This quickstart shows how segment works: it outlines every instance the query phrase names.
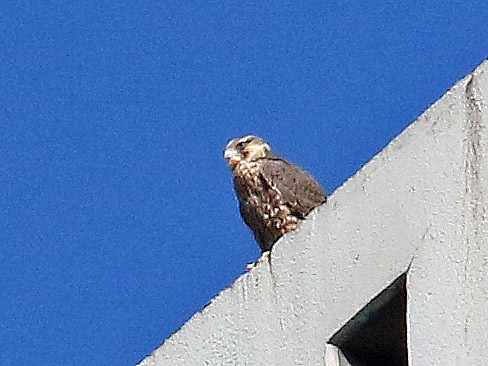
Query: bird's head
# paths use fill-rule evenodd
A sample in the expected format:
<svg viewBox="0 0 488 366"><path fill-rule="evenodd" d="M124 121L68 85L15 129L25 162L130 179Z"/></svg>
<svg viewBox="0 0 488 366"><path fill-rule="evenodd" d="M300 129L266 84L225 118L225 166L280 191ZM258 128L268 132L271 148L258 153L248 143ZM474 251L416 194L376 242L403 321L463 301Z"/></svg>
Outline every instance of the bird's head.
<svg viewBox="0 0 488 366"><path fill-rule="evenodd" d="M224 158L228 161L229 165L233 168L241 162L250 162L266 156L270 150L270 146L262 139L256 136L250 135L230 140L224 150Z"/></svg>

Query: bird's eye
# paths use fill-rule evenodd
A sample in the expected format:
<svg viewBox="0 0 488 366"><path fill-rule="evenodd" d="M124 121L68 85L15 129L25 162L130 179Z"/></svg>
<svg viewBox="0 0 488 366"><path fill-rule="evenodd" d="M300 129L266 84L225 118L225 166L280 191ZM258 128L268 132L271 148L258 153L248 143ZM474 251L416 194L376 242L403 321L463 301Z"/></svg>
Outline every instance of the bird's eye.
<svg viewBox="0 0 488 366"><path fill-rule="evenodd" d="M240 151L247 145L247 141L243 141L239 142L236 146L236 148L239 152Z"/></svg>
<svg viewBox="0 0 488 366"><path fill-rule="evenodd" d="M241 141L236 145L236 149L239 151L242 151L252 140L252 138L248 138L245 140Z"/></svg>

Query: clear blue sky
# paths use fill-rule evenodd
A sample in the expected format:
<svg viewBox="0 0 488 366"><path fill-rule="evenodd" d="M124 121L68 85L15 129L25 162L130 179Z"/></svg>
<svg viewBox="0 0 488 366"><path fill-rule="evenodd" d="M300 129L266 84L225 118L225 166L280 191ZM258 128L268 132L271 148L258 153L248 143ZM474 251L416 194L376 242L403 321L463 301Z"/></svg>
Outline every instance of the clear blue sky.
<svg viewBox="0 0 488 366"><path fill-rule="evenodd" d="M488 1L476 1L226 1L164 1L150 2L90 1L11 1L0 4L0 321L0 365L133 365L156 347L220 290L231 284L258 255L258 248L239 216L229 172L221 153L228 139L252 132L268 140L277 152L311 171L329 193L339 186L454 83L488 56Z"/></svg>

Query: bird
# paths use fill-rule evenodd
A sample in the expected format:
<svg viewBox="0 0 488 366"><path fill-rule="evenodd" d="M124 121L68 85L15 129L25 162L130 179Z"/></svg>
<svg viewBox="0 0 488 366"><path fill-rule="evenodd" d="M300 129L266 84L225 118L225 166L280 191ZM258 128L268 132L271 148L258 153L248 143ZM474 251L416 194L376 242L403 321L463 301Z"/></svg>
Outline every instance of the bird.
<svg viewBox="0 0 488 366"><path fill-rule="evenodd" d="M244 222L253 232L255 239L261 250L262 254L268 254L276 241L286 233L296 229L310 211L326 202L327 197L320 185L310 174L298 166L273 153L268 143L258 136L248 135L243 137L232 139L226 145L223 154L232 172L234 188L239 204L240 213Z"/></svg>

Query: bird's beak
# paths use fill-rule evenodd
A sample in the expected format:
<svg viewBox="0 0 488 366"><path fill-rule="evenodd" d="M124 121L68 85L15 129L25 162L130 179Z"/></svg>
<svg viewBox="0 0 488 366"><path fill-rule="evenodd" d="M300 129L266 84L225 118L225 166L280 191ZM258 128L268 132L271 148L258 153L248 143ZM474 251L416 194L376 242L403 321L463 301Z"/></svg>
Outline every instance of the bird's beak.
<svg viewBox="0 0 488 366"><path fill-rule="evenodd" d="M224 150L224 158L228 160L229 160L236 157L238 154L237 150L233 148L228 148Z"/></svg>
<svg viewBox="0 0 488 366"><path fill-rule="evenodd" d="M238 151L234 148L229 147L224 150L224 157L227 161L230 166L231 166L233 170L235 166L241 161L241 157Z"/></svg>

